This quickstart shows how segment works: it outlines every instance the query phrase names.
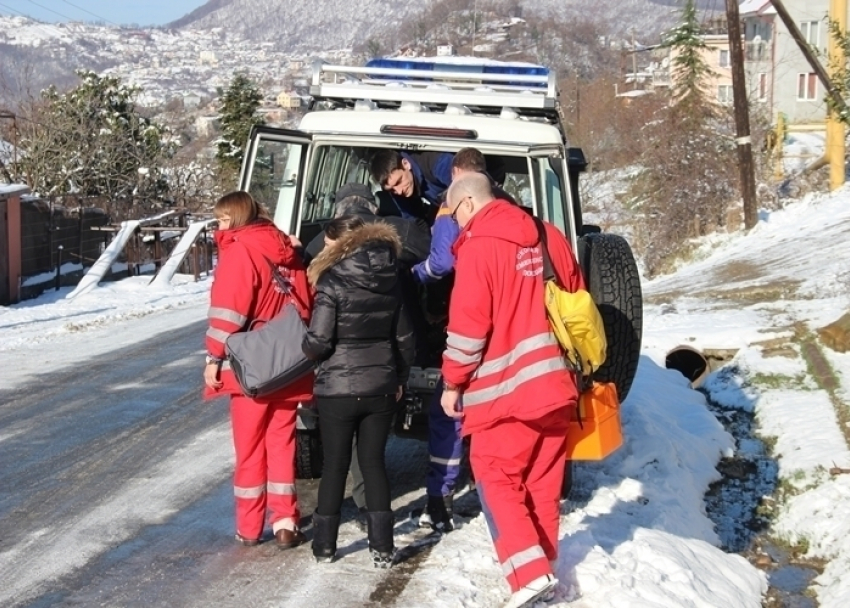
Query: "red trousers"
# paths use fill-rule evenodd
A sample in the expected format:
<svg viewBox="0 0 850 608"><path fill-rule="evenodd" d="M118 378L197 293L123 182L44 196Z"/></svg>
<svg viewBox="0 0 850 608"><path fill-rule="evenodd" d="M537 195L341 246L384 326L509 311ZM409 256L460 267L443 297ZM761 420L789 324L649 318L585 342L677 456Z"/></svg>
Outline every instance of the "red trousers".
<svg viewBox="0 0 850 608"><path fill-rule="evenodd" d="M244 396L232 396L230 403L231 420L236 459L234 478L234 490L236 506L236 527L239 534L248 539L259 538L263 532L266 509L270 511L268 520L275 532L282 527L294 529L300 520L295 483L295 435L297 402L289 400L259 402Z"/></svg>
<svg viewBox="0 0 850 608"><path fill-rule="evenodd" d="M470 460L483 510L503 572L513 593L540 576L552 573L550 562L557 559L560 496L565 462L565 440L569 422L569 412L566 406L532 421L506 419L489 428L473 433L470 448Z"/></svg>

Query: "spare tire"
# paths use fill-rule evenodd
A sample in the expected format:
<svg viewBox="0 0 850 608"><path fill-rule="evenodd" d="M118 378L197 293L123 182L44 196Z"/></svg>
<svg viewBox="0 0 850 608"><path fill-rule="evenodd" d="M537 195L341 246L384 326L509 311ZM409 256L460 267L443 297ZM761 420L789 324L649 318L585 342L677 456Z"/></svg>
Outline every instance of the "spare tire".
<svg viewBox="0 0 850 608"><path fill-rule="evenodd" d="M579 257L591 295L596 303L604 322L607 342L607 355L605 363L593 374L593 380L615 383L621 403L626 399L636 374L640 354L642 334L642 294L638 269L632 252L626 240L618 235L606 233L589 233L579 239Z"/></svg>
<svg viewBox="0 0 850 608"><path fill-rule="evenodd" d="M321 436L318 429L307 430L305 429L296 429L296 478L301 479L314 479L322 477L323 463L323 450Z"/></svg>

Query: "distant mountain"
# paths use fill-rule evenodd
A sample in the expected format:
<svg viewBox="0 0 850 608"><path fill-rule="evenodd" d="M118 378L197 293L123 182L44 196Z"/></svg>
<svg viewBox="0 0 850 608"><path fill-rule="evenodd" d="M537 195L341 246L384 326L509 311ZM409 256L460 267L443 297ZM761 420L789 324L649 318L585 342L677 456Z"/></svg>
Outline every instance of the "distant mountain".
<svg viewBox="0 0 850 608"><path fill-rule="evenodd" d="M172 23L168 27L205 29L222 28L250 40L272 42L279 48L301 51L347 48L373 37L386 39L388 31L409 29L402 27L406 22L438 4L421 0L212 0L183 18ZM499 2L479 2L479 8L492 7L508 16L544 15L561 21L592 22L604 25L610 35L623 36L635 34L641 42L655 42L659 34L676 23L680 0L595 0L590 7L588 0L503 0ZM443 2L447 9L473 7L473 1ZM708 8L717 6L717 0L699 0L698 4Z"/></svg>

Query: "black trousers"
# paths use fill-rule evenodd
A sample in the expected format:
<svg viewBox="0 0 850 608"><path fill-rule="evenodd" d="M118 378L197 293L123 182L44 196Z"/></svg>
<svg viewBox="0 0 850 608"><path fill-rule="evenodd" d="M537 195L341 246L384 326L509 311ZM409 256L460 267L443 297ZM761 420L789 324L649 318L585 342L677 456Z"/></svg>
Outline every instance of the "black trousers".
<svg viewBox="0 0 850 608"><path fill-rule="evenodd" d="M369 397L327 397L317 396L320 429L322 437L324 460L323 475L319 486L317 511L320 515L331 516L339 513L344 498L345 484L351 461L353 439L357 438L357 457L365 484L366 506L369 511L390 511L390 494L384 456L386 445L397 403L394 395Z"/></svg>

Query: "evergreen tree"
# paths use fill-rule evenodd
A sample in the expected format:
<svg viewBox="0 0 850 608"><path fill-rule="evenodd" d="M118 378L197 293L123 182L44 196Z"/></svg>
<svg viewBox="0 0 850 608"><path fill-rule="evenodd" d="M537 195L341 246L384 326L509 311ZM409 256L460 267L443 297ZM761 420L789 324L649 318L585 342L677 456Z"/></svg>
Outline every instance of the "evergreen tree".
<svg viewBox="0 0 850 608"><path fill-rule="evenodd" d="M663 271L669 262L682 252L689 238L707 233L725 225L727 206L737 198L736 156L730 112L712 96L712 73L703 56L706 46L701 36L694 0L687 0L682 12L682 23L665 37L664 45L671 49L673 86L670 103L658 112L655 120L644 126L645 145L639 161L642 168L629 190L633 203L645 220L637 226L637 235L646 271L650 276Z"/></svg>
<svg viewBox="0 0 850 608"><path fill-rule="evenodd" d="M19 160L22 172L32 190L47 198L70 194L100 198L124 206L116 216L125 216L140 199L148 200L162 195L166 188L161 168L174 149L166 128L141 115L135 104L135 98L142 89L123 85L117 77L101 76L89 71L77 71L82 83L66 93L60 93L53 85L41 93L41 101L30 120L22 122L21 146L24 151Z"/></svg>
<svg viewBox="0 0 850 608"><path fill-rule="evenodd" d="M252 126L264 124L264 120L257 111L261 104L262 96L257 85L244 74L238 73L234 77L226 91L219 89L221 122L222 130L221 137L216 141L217 149L216 157L222 170L228 177L233 176L240 170L244 151Z"/></svg>
<svg viewBox="0 0 850 608"><path fill-rule="evenodd" d="M682 24L665 34L662 46L670 49L672 58L673 100L673 109L677 119L696 126L703 124L708 120L717 116L717 106L708 98L707 85L709 80L714 74L705 59L706 45L701 33L694 0L686 0L682 13Z"/></svg>

